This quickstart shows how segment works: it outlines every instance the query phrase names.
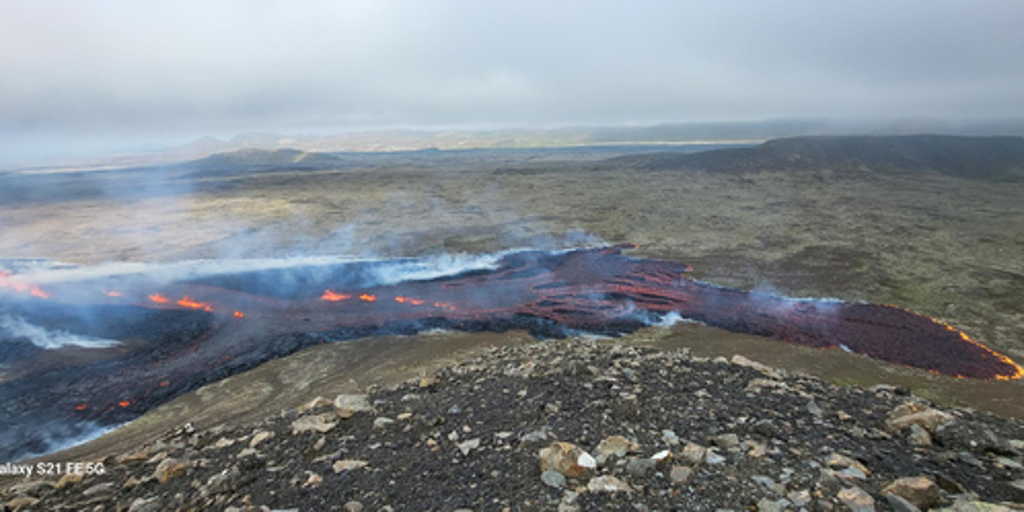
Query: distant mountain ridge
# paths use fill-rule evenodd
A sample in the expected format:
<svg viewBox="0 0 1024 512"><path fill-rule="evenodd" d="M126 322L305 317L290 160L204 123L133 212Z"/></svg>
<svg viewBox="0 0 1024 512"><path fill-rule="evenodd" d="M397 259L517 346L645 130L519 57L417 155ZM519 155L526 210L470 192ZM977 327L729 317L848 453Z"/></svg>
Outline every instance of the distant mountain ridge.
<svg viewBox="0 0 1024 512"><path fill-rule="evenodd" d="M879 171L928 171L967 178L1024 180L1024 136L971 137L940 135L905 135L901 136L822 136L773 139L754 147L718 150L692 154L664 153L617 157L606 162L611 165L621 165L641 169L694 169L714 171L797 170L830 169L865 169Z"/></svg>

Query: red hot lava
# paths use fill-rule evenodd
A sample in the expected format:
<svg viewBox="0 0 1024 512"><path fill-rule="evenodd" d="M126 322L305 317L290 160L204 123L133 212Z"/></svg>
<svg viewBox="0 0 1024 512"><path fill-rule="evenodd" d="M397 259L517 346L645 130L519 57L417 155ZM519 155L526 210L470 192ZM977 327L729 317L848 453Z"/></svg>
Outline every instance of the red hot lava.
<svg viewBox="0 0 1024 512"><path fill-rule="evenodd" d="M317 300L258 297L227 289L205 286L200 291L207 302L197 302L186 295L179 305L211 311L257 310L274 332L322 332L351 333L399 326L406 331L415 331L425 323L435 327L481 330L526 328L543 335L564 335L565 329L612 334L630 331L670 313L726 330L762 336L816 348L839 348L891 363L918 368L950 376L986 379L1016 379L1024 375L1022 368L1007 357L992 351L944 322L894 306L807 299L792 299L720 287L688 278L689 266L673 262L628 258L621 251L632 246L619 246L596 250L584 250L553 254L529 251L505 256L495 270L474 272L426 281L411 281L394 285L342 292L328 289ZM167 299L157 293L149 299L162 305ZM186 287L176 293L191 293Z"/></svg>
<svg viewBox="0 0 1024 512"><path fill-rule="evenodd" d="M110 287L97 288L95 302L117 307L119 316L139 307L163 311L152 319L152 331L190 333L119 359L88 366L61 369L29 380L0 382L0 408L8 412L8 427L0 426L0 455L16 454L22 441L4 442L6 431L17 431L30 438L32 425L45 418L60 421L72 414L76 421L123 422L195 388L329 339L335 341L378 334L411 333L434 328L501 331L521 328L540 336L559 337L573 331L610 334L628 333L670 314L734 332L756 335L822 349L839 348L879 360L956 377L1009 380L1024 377L1024 370L1012 360L984 346L944 322L894 306L785 298L720 287L686 277L687 264L625 257L621 246L559 253L528 251L506 255L490 270L476 270L442 278L341 291L327 283L314 283L288 298L242 292L244 285L229 281L217 286L193 282L167 285L149 295L129 291L109 293ZM30 294L32 286L0 273L0 287ZM65 294L55 286L55 297L43 302L54 307ZM187 322L175 321L183 312L189 314ZM82 304L70 303L60 307L76 308Z"/></svg>

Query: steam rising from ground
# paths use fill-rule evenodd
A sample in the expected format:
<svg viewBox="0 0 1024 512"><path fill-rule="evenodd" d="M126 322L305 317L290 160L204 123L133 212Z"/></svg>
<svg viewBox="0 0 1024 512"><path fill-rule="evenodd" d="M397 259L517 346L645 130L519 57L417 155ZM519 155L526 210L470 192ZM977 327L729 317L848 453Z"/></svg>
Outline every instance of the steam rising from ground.
<svg viewBox="0 0 1024 512"><path fill-rule="evenodd" d="M86 348L108 348L119 344L117 340L103 339L73 334L66 331L50 330L29 323L19 316L13 315L4 315L0 320L0 331L6 337L26 339L36 346L46 350L60 349L69 346L76 346Z"/></svg>
<svg viewBox="0 0 1024 512"><path fill-rule="evenodd" d="M63 266L56 264L39 264L24 269L17 274L19 279L41 285L122 278L144 277L147 282L160 282L167 283L194 280L212 276L303 267L327 267L352 263L371 263L379 261L385 264L372 267L367 278L373 281L370 285L387 285L409 280L431 279L473 270L493 269L495 265L507 252L483 255L447 254L416 259L387 260L341 256L310 256L278 258L212 260L191 260L169 263L148 263L126 262L107 263L89 267Z"/></svg>

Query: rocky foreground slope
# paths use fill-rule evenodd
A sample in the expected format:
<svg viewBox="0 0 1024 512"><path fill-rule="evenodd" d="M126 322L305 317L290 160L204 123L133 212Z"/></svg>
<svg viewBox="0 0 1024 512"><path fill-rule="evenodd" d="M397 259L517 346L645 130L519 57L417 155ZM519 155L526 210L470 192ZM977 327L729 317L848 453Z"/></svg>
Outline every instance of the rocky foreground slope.
<svg viewBox="0 0 1024 512"><path fill-rule="evenodd" d="M368 395L343 395L330 400L314 396L303 410L287 411L245 428L172 428L163 439L103 461L103 475L65 476L59 480L9 479L1 500L11 510L480 510L945 510L1024 510L1024 425L970 410L940 408L901 389L841 387L759 365L741 357L713 360L602 341L564 340L490 350L457 365L390 389L370 389Z"/></svg>

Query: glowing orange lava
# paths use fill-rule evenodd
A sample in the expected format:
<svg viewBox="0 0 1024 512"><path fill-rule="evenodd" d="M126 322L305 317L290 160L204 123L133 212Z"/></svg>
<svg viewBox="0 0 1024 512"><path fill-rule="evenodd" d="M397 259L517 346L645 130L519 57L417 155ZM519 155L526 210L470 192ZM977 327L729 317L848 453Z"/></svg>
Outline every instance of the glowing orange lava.
<svg viewBox="0 0 1024 512"><path fill-rule="evenodd" d="M119 402L118 401L118 405L123 408L126 408L130 406L131 404L132 403L128 400L124 400Z"/></svg>
<svg viewBox="0 0 1024 512"><path fill-rule="evenodd" d="M185 294L182 299L176 302L178 305L184 307L192 309L200 309L208 312L212 312L212 305L208 303L200 302L196 301L192 298Z"/></svg>
<svg viewBox="0 0 1024 512"><path fill-rule="evenodd" d="M88 404L83 403L75 406L75 410L79 411L83 411L87 409L88 408Z"/></svg>
<svg viewBox="0 0 1024 512"><path fill-rule="evenodd" d="M373 302L377 300L375 295L367 294L363 294L359 296L359 299L366 302Z"/></svg>
<svg viewBox="0 0 1024 512"><path fill-rule="evenodd" d="M340 301L350 299L351 295L337 293L333 291L328 289L323 294L320 298L326 301Z"/></svg>
<svg viewBox="0 0 1024 512"><path fill-rule="evenodd" d="M236 318L244 318L245 316L245 314L243 312L239 311L234 311L233 316Z"/></svg>
<svg viewBox="0 0 1024 512"><path fill-rule="evenodd" d="M1009 365L1014 368L1014 372L1010 374L998 374L994 375L994 379L1004 381L1015 380L1024 378L1024 368L1011 359L974 340L964 332L959 330L948 323L939 319L923 314L915 312L894 304L882 304L882 306L900 310L910 314L925 318L943 327L947 330L951 332L957 333L962 340L987 352L1001 362ZM954 376L960 380L965 377L958 374ZM939 372L932 372L939 374Z"/></svg>
<svg viewBox="0 0 1024 512"><path fill-rule="evenodd" d="M408 298L403 296L397 296L394 300L399 303L406 303L414 305L424 305L425 301L417 299Z"/></svg>
<svg viewBox="0 0 1024 512"><path fill-rule="evenodd" d="M155 293L148 296L149 300L155 303L162 304L167 304L171 301L169 299L159 294Z"/></svg>
<svg viewBox="0 0 1024 512"><path fill-rule="evenodd" d="M12 273L5 271L0 271L0 288L8 288L20 293L28 293L34 297L46 299L50 298L50 294L39 287L22 281L13 281L10 279L13 275Z"/></svg>

